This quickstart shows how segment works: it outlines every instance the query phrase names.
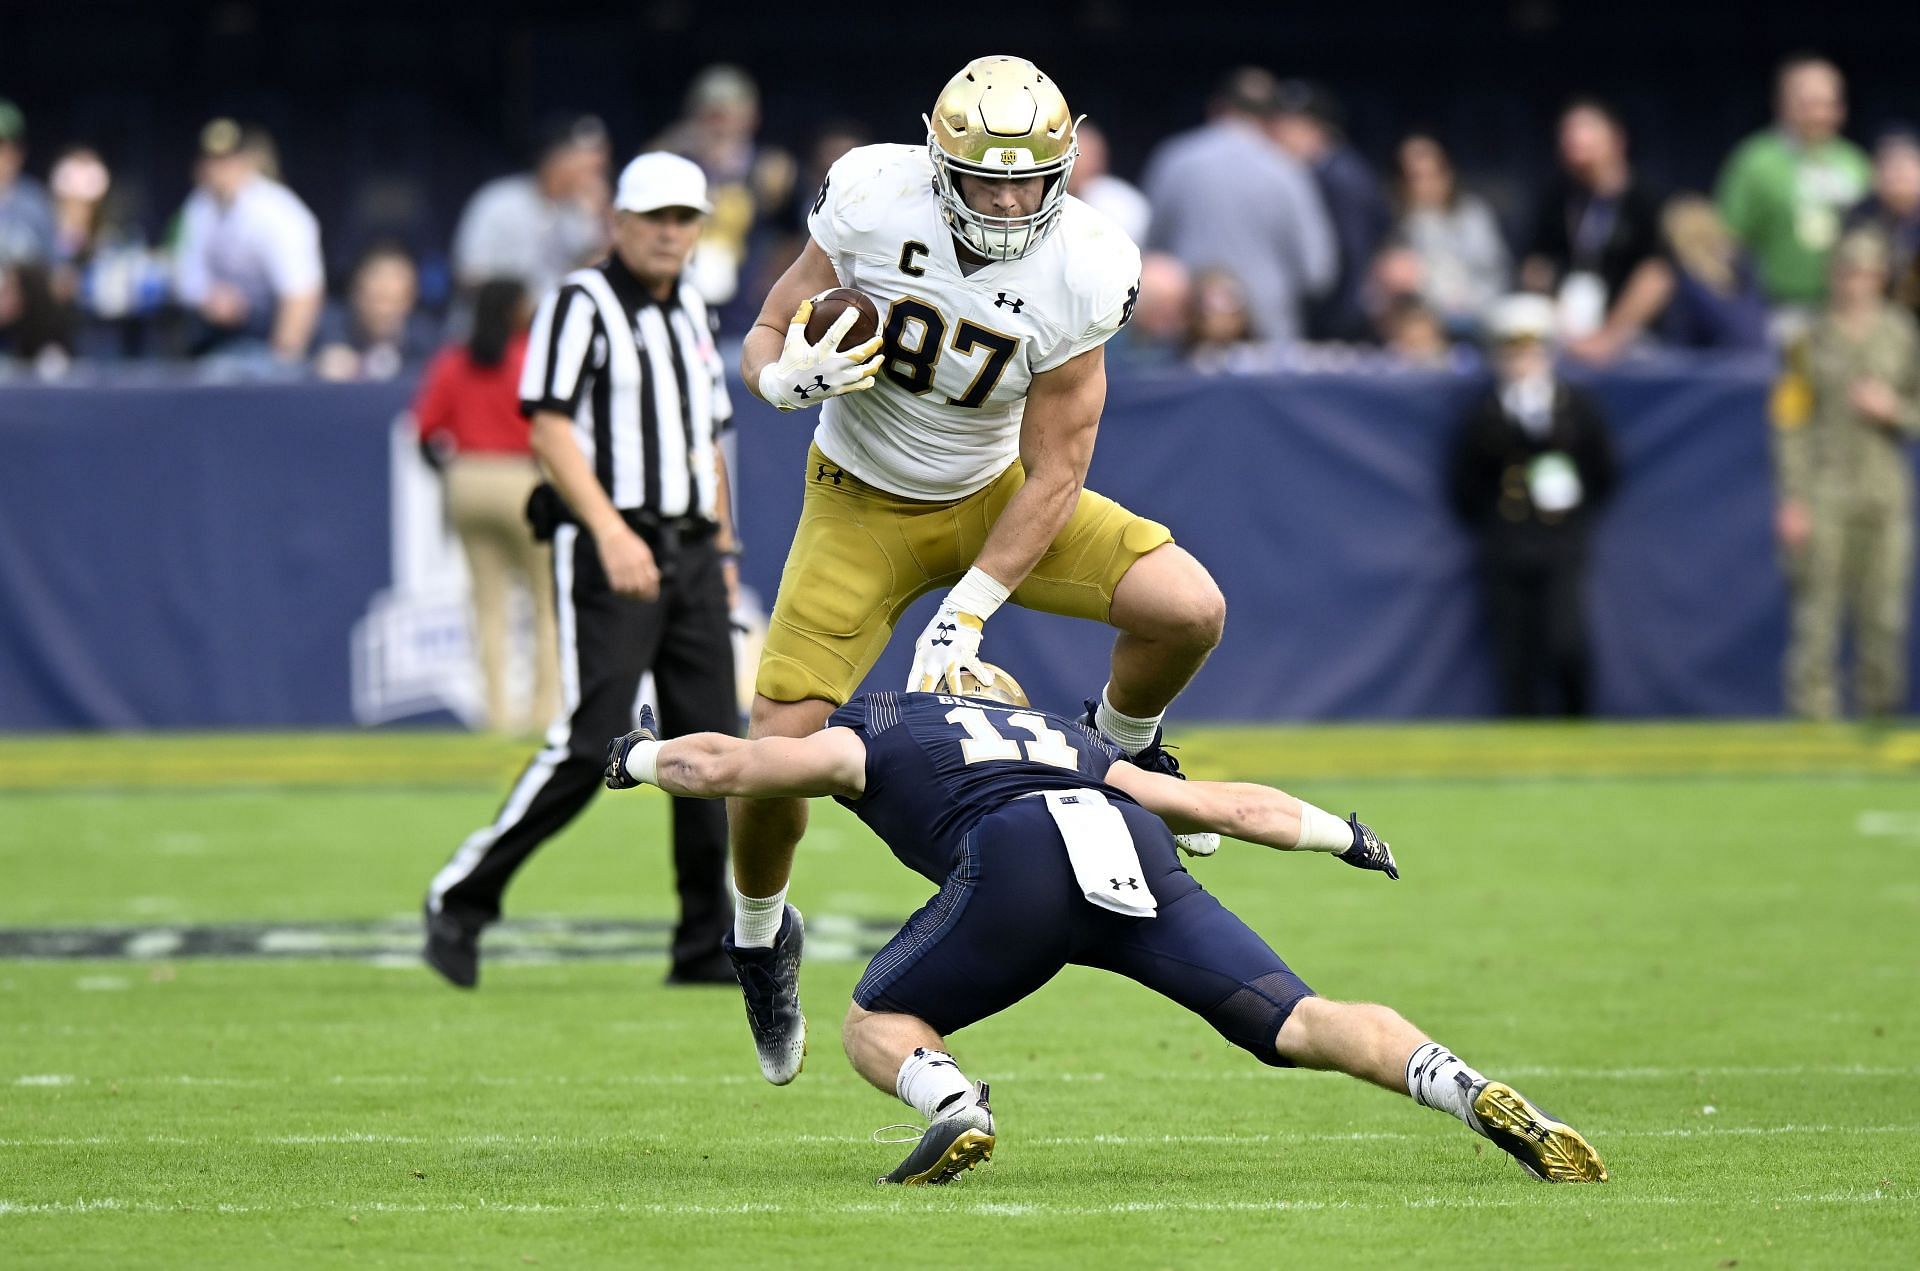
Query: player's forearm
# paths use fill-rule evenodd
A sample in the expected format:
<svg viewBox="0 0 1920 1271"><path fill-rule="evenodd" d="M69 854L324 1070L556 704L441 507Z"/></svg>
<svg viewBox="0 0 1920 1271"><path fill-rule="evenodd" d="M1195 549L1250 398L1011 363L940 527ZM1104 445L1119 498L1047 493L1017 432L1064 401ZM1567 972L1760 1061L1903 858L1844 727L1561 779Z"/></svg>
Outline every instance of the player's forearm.
<svg viewBox="0 0 1920 1271"><path fill-rule="evenodd" d="M1300 846L1302 805L1299 800L1275 788L1250 783L1230 782L1197 782L1203 814L1195 818L1200 828L1243 841L1257 843L1281 850L1295 850Z"/></svg>
<svg viewBox="0 0 1920 1271"><path fill-rule="evenodd" d="M752 327L742 342L741 372L744 383L755 396L764 398L760 391L759 383L763 369L778 362L783 349L786 330L766 324L764 314L761 322Z"/></svg>
<svg viewBox="0 0 1920 1271"><path fill-rule="evenodd" d="M836 793L837 787L808 756L806 739L775 737L747 740L716 733L700 733L659 743L653 757L658 774L642 778L674 795L699 798L738 797L815 797Z"/></svg>
<svg viewBox="0 0 1920 1271"><path fill-rule="evenodd" d="M1176 832L1187 833L1203 830L1285 851L1315 851L1338 855L1354 847L1353 828L1344 820L1276 788L1252 783L1196 781L1185 783L1192 792L1190 807L1173 810L1164 817Z"/></svg>
<svg viewBox="0 0 1920 1271"><path fill-rule="evenodd" d="M700 733L669 740L661 744L656 754L657 776L653 783L672 795L699 798L713 798L757 793L740 787L743 766L740 752L751 747L751 742L715 733Z"/></svg>
<svg viewBox="0 0 1920 1271"><path fill-rule="evenodd" d="M1082 487L1080 479L1070 474L1030 476L1027 482L1016 492L994 524L974 564L1010 590L1018 588L1068 523L1077 505Z"/></svg>

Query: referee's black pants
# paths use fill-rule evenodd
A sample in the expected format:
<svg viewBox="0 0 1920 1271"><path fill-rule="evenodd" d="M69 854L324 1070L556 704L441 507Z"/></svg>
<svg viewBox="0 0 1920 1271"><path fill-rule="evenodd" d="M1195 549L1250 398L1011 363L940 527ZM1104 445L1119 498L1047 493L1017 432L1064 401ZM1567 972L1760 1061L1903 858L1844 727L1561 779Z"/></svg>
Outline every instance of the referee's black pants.
<svg viewBox="0 0 1920 1271"><path fill-rule="evenodd" d="M500 914L502 894L516 871L544 841L567 825L602 787L607 743L634 728L635 700L643 673L653 671L660 723L665 737L708 731L737 735L739 722L731 628L721 556L707 537L665 551L650 537L664 578L658 600L642 601L611 592L592 536L565 524L554 533L554 566L564 708L570 713L549 731L546 745L523 771L494 822L471 835L433 882L428 904L466 921L491 922ZM727 868L727 823L725 801L676 798L672 800L673 859L681 912L670 950L675 967L718 953L733 914Z"/></svg>

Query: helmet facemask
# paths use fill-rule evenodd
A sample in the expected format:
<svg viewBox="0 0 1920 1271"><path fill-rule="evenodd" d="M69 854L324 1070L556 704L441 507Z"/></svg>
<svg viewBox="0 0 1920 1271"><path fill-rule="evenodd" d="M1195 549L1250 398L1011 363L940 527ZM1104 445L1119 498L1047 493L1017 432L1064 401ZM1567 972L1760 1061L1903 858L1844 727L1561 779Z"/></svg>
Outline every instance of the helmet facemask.
<svg viewBox="0 0 1920 1271"><path fill-rule="evenodd" d="M988 157L1003 161L995 164L966 160L950 154L939 143L932 121L922 116L928 127L928 146L934 175L933 188L948 226L959 242L988 261L1014 260L1033 253L1056 225L1063 211L1069 178L1078 153L1077 141L1070 140L1065 152L1053 159L1036 163L1020 140L989 151ZM1037 176L1045 182L1040 206L1031 214L1005 218L978 211L967 203L957 180L962 173L987 180L1019 180Z"/></svg>

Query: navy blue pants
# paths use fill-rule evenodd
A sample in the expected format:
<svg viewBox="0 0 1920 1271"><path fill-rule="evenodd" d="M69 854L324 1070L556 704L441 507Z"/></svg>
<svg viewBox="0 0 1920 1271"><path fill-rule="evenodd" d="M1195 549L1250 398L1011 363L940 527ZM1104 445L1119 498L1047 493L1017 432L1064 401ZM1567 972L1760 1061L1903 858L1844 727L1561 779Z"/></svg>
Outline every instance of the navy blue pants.
<svg viewBox="0 0 1920 1271"><path fill-rule="evenodd" d="M865 1010L912 1014L944 1036L996 1013L1036 991L1068 964L1101 968L1134 980L1201 1016L1230 1042L1272 1066L1290 1066L1274 1049L1275 1036L1297 1002L1313 992L1260 937L1207 891L1182 867L1171 833L1157 817L1136 805L1115 799L1132 835L1145 877L1159 904L1154 918L1126 917L1089 904L1078 887L1058 829L1042 798L1016 800L983 819L966 839L944 887L875 955L853 998Z"/></svg>

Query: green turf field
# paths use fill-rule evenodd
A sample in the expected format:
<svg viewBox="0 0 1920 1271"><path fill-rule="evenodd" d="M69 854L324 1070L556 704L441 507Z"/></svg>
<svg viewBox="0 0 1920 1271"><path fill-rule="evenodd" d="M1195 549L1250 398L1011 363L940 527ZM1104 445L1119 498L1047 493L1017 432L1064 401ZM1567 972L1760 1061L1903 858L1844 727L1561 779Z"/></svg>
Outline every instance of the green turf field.
<svg viewBox="0 0 1920 1271"><path fill-rule="evenodd" d="M880 1191L870 1183L902 1154L868 1135L911 1114L851 1075L835 1038L866 920L902 918L929 892L838 809L819 809L793 893L823 937L802 981L815 1032L807 1072L786 1090L760 1083L736 993L662 988L660 959L620 955L623 928L529 924L472 996L453 992L405 957L423 884L466 831L489 816L522 751L502 742L434 735L0 740L0 929L44 954L106 928L110 950L148 957L0 959L0 1266L779 1266L1171 1267L1490 1266L1859 1267L1920 1263L1920 736L1909 731L1666 727L1217 730L1178 738L1198 775L1271 779L1340 812L1355 807L1395 844L1405 881L1236 844L1192 867L1324 993L1389 1001L1488 1073L1505 1077L1591 1134L1616 1181L1586 1189L1537 1185L1449 1118L1333 1075L1269 1072L1132 985L1072 970L1031 1001L954 1039L966 1070L993 1083L1001 1137L994 1162L948 1190ZM530 866L509 901L517 918L662 919L669 914L661 797L608 797ZM184 957L180 932L239 930L245 923L263 957Z"/></svg>

